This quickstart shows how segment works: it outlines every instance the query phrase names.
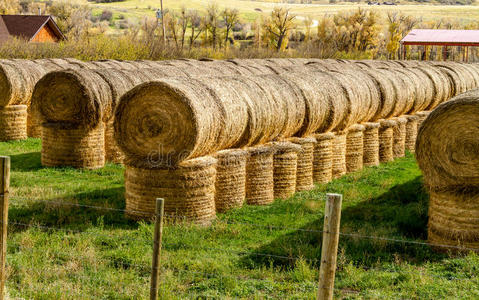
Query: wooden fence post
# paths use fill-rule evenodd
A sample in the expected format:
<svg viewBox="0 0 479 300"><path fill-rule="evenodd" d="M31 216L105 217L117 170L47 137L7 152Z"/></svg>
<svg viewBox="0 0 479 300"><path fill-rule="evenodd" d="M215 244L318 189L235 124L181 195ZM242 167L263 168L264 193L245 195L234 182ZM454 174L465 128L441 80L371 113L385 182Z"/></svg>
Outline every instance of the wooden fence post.
<svg viewBox="0 0 479 300"><path fill-rule="evenodd" d="M318 300L329 300L333 299L334 291L334 285L336 266L339 236L342 199L342 195L338 194L327 194L327 199L325 209L323 232L322 249L320 270L318 294Z"/></svg>
<svg viewBox="0 0 479 300"><path fill-rule="evenodd" d="M154 244L152 262L151 284L150 287L150 300L157 300L158 298L159 283L161 264L161 248L163 227L164 205L164 199L158 198L156 201L156 216L154 234Z"/></svg>
<svg viewBox="0 0 479 300"><path fill-rule="evenodd" d="M5 297L5 283L6 279L5 268L6 262L7 240L8 209L9 198L10 170L10 157L0 156L0 172L2 172L0 175L0 220L2 227L0 235L1 252L0 271L0 299L3 300Z"/></svg>

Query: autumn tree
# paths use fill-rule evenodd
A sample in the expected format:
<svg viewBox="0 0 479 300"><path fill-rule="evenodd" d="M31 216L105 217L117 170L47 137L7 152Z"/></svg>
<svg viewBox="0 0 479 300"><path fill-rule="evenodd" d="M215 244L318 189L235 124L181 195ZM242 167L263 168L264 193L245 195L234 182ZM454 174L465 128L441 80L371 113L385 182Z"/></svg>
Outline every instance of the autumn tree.
<svg viewBox="0 0 479 300"><path fill-rule="evenodd" d="M196 10L193 10L188 13L190 24L189 48L191 50L195 42L201 34L202 33L204 28L204 24L203 20L199 14Z"/></svg>
<svg viewBox="0 0 479 300"><path fill-rule="evenodd" d="M16 14L20 12L21 8L19 0L0 0L0 14Z"/></svg>
<svg viewBox="0 0 479 300"><path fill-rule="evenodd" d="M290 33L295 27L294 20L295 16L291 14L289 9L281 8L275 8L271 13L270 17L265 20L263 25L268 36L267 37L270 45L278 51L285 49L287 45L288 39Z"/></svg>
<svg viewBox="0 0 479 300"><path fill-rule="evenodd" d="M227 48L227 43L228 45L230 31L239 23L239 14L238 10L226 8L222 13L223 21L225 25L225 41L224 39L225 44L225 48Z"/></svg>
<svg viewBox="0 0 479 300"><path fill-rule="evenodd" d="M216 49L216 46L218 42L219 28L219 16L220 18L218 7L215 3L209 5L207 9L206 22L206 29L211 35L211 43L213 47L213 49Z"/></svg>

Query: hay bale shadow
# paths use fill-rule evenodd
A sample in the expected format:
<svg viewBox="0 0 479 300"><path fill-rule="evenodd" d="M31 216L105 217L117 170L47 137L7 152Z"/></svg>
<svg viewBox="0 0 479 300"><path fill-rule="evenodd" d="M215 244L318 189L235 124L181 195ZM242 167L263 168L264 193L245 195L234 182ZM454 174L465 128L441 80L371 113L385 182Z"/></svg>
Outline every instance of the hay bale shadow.
<svg viewBox="0 0 479 300"><path fill-rule="evenodd" d="M137 228L138 223L127 218L122 210L125 210L124 191L124 187L119 188L114 188L98 190L91 192L77 194L59 199L43 199L50 202L34 201L9 207L9 223L36 224L42 226L79 230L84 230L90 227L99 225L120 228L130 229ZM25 230L26 226L19 226L11 226L12 230L19 231ZM60 203L73 203L79 205L64 205ZM85 206L100 207L105 209L90 208Z"/></svg>
<svg viewBox="0 0 479 300"><path fill-rule="evenodd" d="M420 265L424 263L443 259L445 254L436 253L429 246L394 242L360 237L364 236L378 236L396 239L425 241L427 237L427 217L428 197L422 186L422 178L418 177L413 180L394 187L387 192L377 197L343 209L341 219L341 232L360 236L341 235L339 249L344 259L367 268L372 267L379 262L389 262L393 263L399 260L407 261L412 264ZM247 268L256 268L262 266L293 267L296 261L294 257L301 257L305 259L313 266L318 268L320 264L322 234L308 231L310 230L322 231L324 219L319 218L296 231L286 234L271 242L256 249L255 253L264 253L276 256L285 256L291 259L266 256L247 255L241 261ZM344 199L343 206L348 202Z"/></svg>
<svg viewBox="0 0 479 300"><path fill-rule="evenodd" d="M41 153L39 152L28 152L30 153L25 153L13 155L10 155L11 161L11 171L23 172L32 171L38 170L44 168L41 164Z"/></svg>

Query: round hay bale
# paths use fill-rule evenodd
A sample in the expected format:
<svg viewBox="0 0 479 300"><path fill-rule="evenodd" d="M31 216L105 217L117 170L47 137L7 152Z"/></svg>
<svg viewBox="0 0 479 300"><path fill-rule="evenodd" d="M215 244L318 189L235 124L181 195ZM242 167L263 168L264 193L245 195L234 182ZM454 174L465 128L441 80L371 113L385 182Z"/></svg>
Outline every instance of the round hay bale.
<svg viewBox="0 0 479 300"><path fill-rule="evenodd" d="M22 140L27 139L27 105L8 105L10 106L0 107L0 141L5 141Z"/></svg>
<svg viewBox="0 0 479 300"><path fill-rule="evenodd" d="M378 108L376 112L373 117L368 120L372 122L382 119L390 117L392 115L395 104L396 95L395 90L392 83L390 79L379 71L378 70L364 69L363 72L369 76L374 82L379 94L379 99Z"/></svg>
<svg viewBox="0 0 479 300"><path fill-rule="evenodd" d="M346 97L347 102L346 107L346 113L342 121L338 125L336 129L341 130L345 129L352 125L362 118L365 114L364 109L362 106L362 102L361 97L359 93L357 84L355 83L355 79L351 76L335 72L328 73L331 77L337 81L342 88L343 92Z"/></svg>
<svg viewBox="0 0 479 300"><path fill-rule="evenodd" d="M317 140L313 137L301 138L294 137L289 139L290 142L297 144L301 146L301 151L298 153L297 170L296 191L308 191L314 189L313 172L313 166L314 146Z"/></svg>
<svg viewBox="0 0 479 300"><path fill-rule="evenodd" d="M398 158L403 157L405 156L405 152L406 132L406 125L408 121L405 117L399 117L394 119L395 120L397 124L394 126L393 131L393 154L394 158Z"/></svg>
<svg viewBox="0 0 479 300"><path fill-rule="evenodd" d="M463 93L468 90L467 89L466 82L461 78L461 74L455 69L448 64L444 63L439 63L434 65L438 71L439 70L443 72L448 78L451 84L452 90L452 96L455 96Z"/></svg>
<svg viewBox="0 0 479 300"><path fill-rule="evenodd" d="M297 172L298 164L298 153L302 151L301 146L290 142L276 142L274 145L275 149L273 165L274 165L274 199L286 199L294 195L296 191Z"/></svg>
<svg viewBox="0 0 479 300"><path fill-rule="evenodd" d="M333 155L332 176L334 180L346 174L347 170L346 163L346 145L347 131L339 131L335 133L335 137L333 143Z"/></svg>
<svg viewBox="0 0 479 300"><path fill-rule="evenodd" d="M479 158L478 154L479 144L479 134L477 125L479 113L479 92L474 96L459 96L438 106L427 118L420 127L418 134L416 145L416 155L418 163L423 173L426 185L432 188L445 187L443 186L460 188L469 187L476 187L479 183Z"/></svg>
<svg viewBox="0 0 479 300"><path fill-rule="evenodd" d="M315 134L314 136L317 141L314 147L313 162L313 181L316 183L329 183L332 179L333 152L333 142L336 136L332 133Z"/></svg>
<svg viewBox="0 0 479 300"><path fill-rule="evenodd" d="M362 124L365 128L363 135L363 166L378 166L380 162L379 161L379 131L380 123L367 122Z"/></svg>
<svg viewBox="0 0 479 300"><path fill-rule="evenodd" d="M111 118L114 107L111 89L108 83L103 78L93 71L85 69L78 69L53 72L49 73L39 80L33 93L32 102L33 110L37 112L42 122L58 122L67 123L84 128L94 128L99 126L99 124Z"/></svg>
<svg viewBox="0 0 479 300"><path fill-rule="evenodd" d="M274 202L274 166L273 162L274 150L275 150L273 145L265 145L254 147L248 149L249 153L246 169L246 202L250 205L267 205Z"/></svg>
<svg viewBox="0 0 479 300"><path fill-rule="evenodd" d="M121 99L114 118L115 138L126 157L124 162L129 165L148 168L152 166L174 165L184 160L209 154L218 150L217 141L222 129L221 121L224 117L223 110L211 93L203 85L186 78L171 78L139 85L124 95Z"/></svg>
<svg viewBox="0 0 479 300"><path fill-rule="evenodd" d="M151 219L155 214L156 198L164 198L164 212L168 219L175 221L193 222L197 224L206 225L210 224L216 218L215 203L216 159L209 157L202 157L185 161L174 168L144 169L126 165L125 174L125 186L126 212L127 216L134 219Z"/></svg>
<svg viewBox="0 0 479 300"><path fill-rule="evenodd" d="M47 71L42 66L31 61L24 60L18 61L10 61L2 60L0 63L0 107L4 107L8 105L29 105L35 85L38 81Z"/></svg>
<svg viewBox="0 0 479 300"><path fill-rule="evenodd" d="M221 150L214 155L218 162L216 170L217 171L215 187L216 188L215 199L216 212L225 212L229 210L239 208L243 206L246 196L246 166L248 151L239 149Z"/></svg>
<svg viewBox="0 0 479 300"><path fill-rule="evenodd" d="M430 111L422 111L418 112L414 115L418 117L417 124L418 127L417 128L418 132L422 124L429 115L432 112Z"/></svg>
<svg viewBox="0 0 479 300"><path fill-rule="evenodd" d="M300 89L297 85L293 84L277 75L254 76L251 79L258 83L258 86L271 96L273 106L271 107L276 122L274 128L278 130L270 135L269 136L271 140L291 137L297 133L303 126L306 111L305 102ZM281 116L285 118L283 120L279 120Z"/></svg>
<svg viewBox="0 0 479 300"><path fill-rule="evenodd" d="M413 73L415 77L413 81L415 88L415 96L413 108L407 113L411 114L415 112L420 111L426 108L432 100L434 96L433 94L435 90L434 84L432 80L423 72L416 68L410 68L409 71Z"/></svg>
<svg viewBox="0 0 479 300"><path fill-rule="evenodd" d="M426 98L426 101L424 106L417 109L417 111L434 109L434 107L452 97L452 83L444 73L431 66L421 66L416 68L425 74L429 79L432 82L433 88L432 96L430 98ZM428 85L426 80L424 85Z"/></svg>
<svg viewBox="0 0 479 300"><path fill-rule="evenodd" d="M330 116L331 112L327 109L330 101L324 89L320 89L319 87L326 83L315 76L305 73L285 73L278 75L291 85L293 85L297 87L301 93L303 105L299 102L300 113L302 112L301 108L304 106L305 110L303 115L299 115L299 117L303 117L302 126L296 133L297 136L307 136L316 132L319 128L328 126L327 123L331 123Z"/></svg>
<svg viewBox="0 0 479 300"><path fill-rule="evenodd" d="M60 124L52 123L44 123L42 130L42 142L41 161L42 165L47 167L68 166L84 169L95 169L102 168L105 163L104 127L102 123L96 128L91 129L79 128L69 128Z"/></svg>
<svg viewBox="0 0 479 300"><path fill-rule="evenodd" d="M379 120L380 125L379 130L379 158L380 162L389 162L394 160L393 151L393 140L394 136L393 129L396 125L396 121L392 120Z"/></svg>
<svg viewBox="0 0 479 300"><path fill-rule="evenodd" d="M428 214L428 242L432 245L447 245L457 247L462 247L475 249L479 249L479 224L477 220L479 219L479 195L477 192L471 193L459 193L452 191L430 191ZM453 251L454 253L461 250L442 247L435 247L438 251L445 252ZM464 250L465 253L471 250Z"/></svg>
<svg viewBox="0 0 479 300"><path fill-rule="evenodd" d="M347 172L353 172L361 170L363 167L363 155L364 145L363 140L364 136L365 126L358 124L348 127L346 138L346 166Z"/></svg>
<svg viewBox="0 0 479 300"><path fill-rule="evenodd" d="M406 128L406 132L405 149L413 154L415 150L415 145L417 137L418 124L418 120L419 118L415 115L406 115L408 116L403 116L407 119Z"/></svg>
<svg viewBox="0 0 479 300"><path fill-rule="evenodd" d="M394 70L388 69L381 69L377 70L385 76L392 82L395 94L395 99L394 106L391 115L387 117L396 117L402 115L406 110L407 112L408 107L412 100L412 87L407 84L406 77L402 74Z"/></svg>
<svg viewBox="0 0 479 300"><path fill-rule="evenodd" d="M432 93L432 83L428 80L424 80L426 76L422 73L411 69L398 68L394 70L394 71L401 75L405 82L409 87L409 93L408 102L404 111L404 113L410 113L416 111L420 108L424 106L426 89L430 89L431 95ZM428 83L431 84L429 87L424 85Z"/></svg>
<svg viewBox="0 0 479 300"><path fill-rule="evenodd" d="M108 121L110 122L105 123L105 135L104 133L105 139L105 159L106 161L115 163L119 164L123 164L124 160L125 160L125 156L116 142L114 135L114 126L113 121Z"/></svg>

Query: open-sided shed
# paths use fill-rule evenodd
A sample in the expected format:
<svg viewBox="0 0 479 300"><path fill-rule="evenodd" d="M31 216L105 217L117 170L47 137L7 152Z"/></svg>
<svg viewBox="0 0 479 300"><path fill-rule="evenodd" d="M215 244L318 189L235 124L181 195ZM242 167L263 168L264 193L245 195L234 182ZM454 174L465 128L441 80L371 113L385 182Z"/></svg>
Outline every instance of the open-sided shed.
<svg viewBox="0 0 479 300"><path fill-rule="evenodd" d="M469 47L479 47L479 30L455 30L433 29L413 29L400 41L402 49L402 55L404 59L406 55L407 46L438 46L442 47L443 53L443 59L446 59L447 55L448 47L461 47L461 49L463 60L468 61L469 55Z"/></svg>

